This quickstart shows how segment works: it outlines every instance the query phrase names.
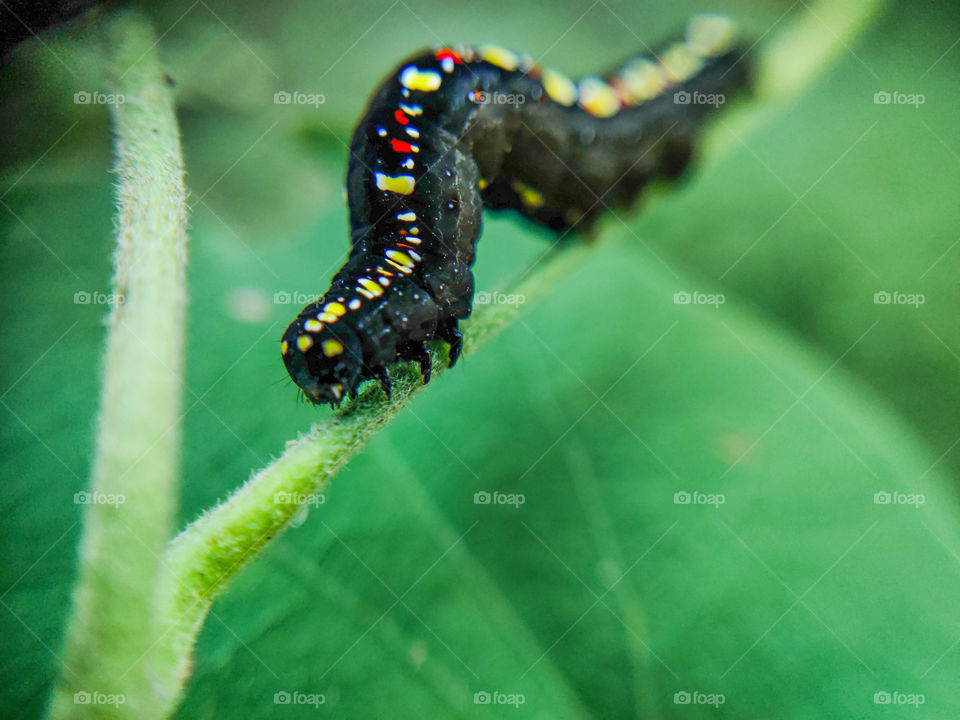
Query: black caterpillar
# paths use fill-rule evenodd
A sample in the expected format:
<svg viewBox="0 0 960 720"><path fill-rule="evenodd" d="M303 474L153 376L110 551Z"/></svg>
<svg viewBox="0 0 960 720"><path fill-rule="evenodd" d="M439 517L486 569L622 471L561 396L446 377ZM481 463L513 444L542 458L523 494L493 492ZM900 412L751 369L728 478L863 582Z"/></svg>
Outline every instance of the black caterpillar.
<svg viewBox="0 0 960 720"><path fill-rule="evenodd" d="M749 85L749 74L731 22L719 15L700 15L690 21L684 39L670 44L659 56L635 56L604 80L589 76L576 85L561 74L498 47L443 49L416 55L404 63L380 86L353 135L347 181L353 250L322 299L305 307L282 336L282 353L287 372L311 402L337 405L366 379L378 379L389 396L389 365L402 360L418 361L426 384L432 367L424 342L438 338L449 343L449 363L452 367L463 345L457 322L470 314L474 288L471 270L483 209L511 209L557 232L588 228L607 206L628 206L651 179L679 177L691 158L694 138L705 117L730 93Z"/></svg>

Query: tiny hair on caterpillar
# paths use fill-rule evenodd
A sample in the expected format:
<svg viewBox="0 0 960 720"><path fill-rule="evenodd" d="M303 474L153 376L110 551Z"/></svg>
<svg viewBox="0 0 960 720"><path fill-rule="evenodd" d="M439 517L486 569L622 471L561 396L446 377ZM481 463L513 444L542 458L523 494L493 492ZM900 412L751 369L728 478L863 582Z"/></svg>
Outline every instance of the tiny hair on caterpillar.
<svg viewBox="0 0 960 720"><path fill-rule="evenodd" d="M631 206L648 182L678 178L690 163L699 129L727 96L750 86L750 70L733 23L721 15L697 15L690 20L683 37L665 45L660 53L633 56L610 74L573 81L557 71L542 67L531 59L496 46L446 47L420 53L403 62L378 88L352 137L346 182L351 232L351 252L324 295L303 309L282 335L281 354L289 375L311 403L338 405L367 379L378 380L389 397L391 384L388 367L399 361L418 361L425 384L432 368L426 343L435 339L449 343L449 366L456 362L463 344L458 322L470 315L474 291L472 268L483 210L511 210L559 234L588 230L606 208Z"/></svg>

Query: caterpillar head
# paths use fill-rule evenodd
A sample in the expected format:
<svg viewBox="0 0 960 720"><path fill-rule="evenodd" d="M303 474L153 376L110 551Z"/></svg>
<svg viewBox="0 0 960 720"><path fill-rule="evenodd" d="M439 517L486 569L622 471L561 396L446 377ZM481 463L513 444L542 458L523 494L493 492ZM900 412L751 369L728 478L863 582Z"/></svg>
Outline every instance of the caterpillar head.
<svg viewBox="0 0 960 720"><path fill-rule="evenodd" d="M360 337L346 323L338 322L331 326L322 325L314 316L299 316L285 331L281 341L282 356L287 372L309 401L315 404L327 403L338 406L343 398L359 384L362 366Z"/></svg>

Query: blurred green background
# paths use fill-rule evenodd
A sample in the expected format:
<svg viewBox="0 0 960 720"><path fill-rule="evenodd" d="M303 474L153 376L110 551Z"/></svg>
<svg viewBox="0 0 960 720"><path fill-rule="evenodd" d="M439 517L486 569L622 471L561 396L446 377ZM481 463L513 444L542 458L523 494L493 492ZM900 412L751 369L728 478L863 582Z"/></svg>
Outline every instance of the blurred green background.
<svg viewBox="0 0 960 720"><path fill-rule="evenodd" d="M200 638L180 718L375 717L688 718L958 717L960 550L956 495L960 465L960 315L960 126L957 122L960 19L949 3L892 4L807 95L719 162L697 170L677 192L602 226L606 240L587 265L509 329L422 395L332 483L323 505L269 548L215 605ZM275 302L275 293L321 293L348 247L343 187L349 135L374 86L406 53L441 42L498 42L576 76L597 71L673 32L696 10L724 10L764 41L812 10L806 2L471 2L250 3L202 0L149 6L177 91L193 210L181 517L184 523L225 495L328 410L298 405L279 360L276 340L299 307ZM1 450L0 715L35 718L60 667L57 656L75 570L82 507L72 500L89 478L106 305L75 303L75 293L109 292L113 185L107 108L74 103L74 93L105 88L97 12L21 46L0 71ZM488 217L479 249L478 289L496 290L538 258L551 238L511 217ZM280 90L324 94L318 107L273 104ZM679 291L724 294L720 307L674 304ZM474 504L477 491L523 494L522 506ZM922 106L874 104L879 91L924 95ZM922 306L875 304L878 292L922 294ZM475 704L477 692L523 694L523 705ZM321 706L275 704L283 692L324 695ZM722 506L677 504L682 492L723 495ZM877 492L922 494L923 504L877 504Z"/></svg>

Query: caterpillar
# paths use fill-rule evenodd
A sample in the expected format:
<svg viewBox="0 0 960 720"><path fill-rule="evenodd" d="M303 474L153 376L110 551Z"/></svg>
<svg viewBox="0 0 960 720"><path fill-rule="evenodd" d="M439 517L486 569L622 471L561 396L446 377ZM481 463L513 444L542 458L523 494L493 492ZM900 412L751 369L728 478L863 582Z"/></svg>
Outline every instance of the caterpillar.
<svg viewBox="0 0 960 720"><path fill-rule="evenodd" d="M511 210L557 233L588 229L606 208L629 206L650 180L678 178L691 160L695 137L705 118L731 93L749 86L749 72L733 23L721 15L700 15L690 19L683 38L668 44L661 53L635 56L605 77L587 77L575 83L559 72L541 67L531 58L495 46L445 47L414 55L399 66L378 88L353 135L346 181L352 246L348 258L321 299L306 306L281 336L281 353L287 372L309 401L337 406L366 379L377 379L389 397L391 385L388 367L399 361L418 361L425 384L430 380L431 361L425 343L435 339L449 343L448 366L455 364L464 342L457 323L470 314L474 288L472 269L482 210Z"/></svg>

